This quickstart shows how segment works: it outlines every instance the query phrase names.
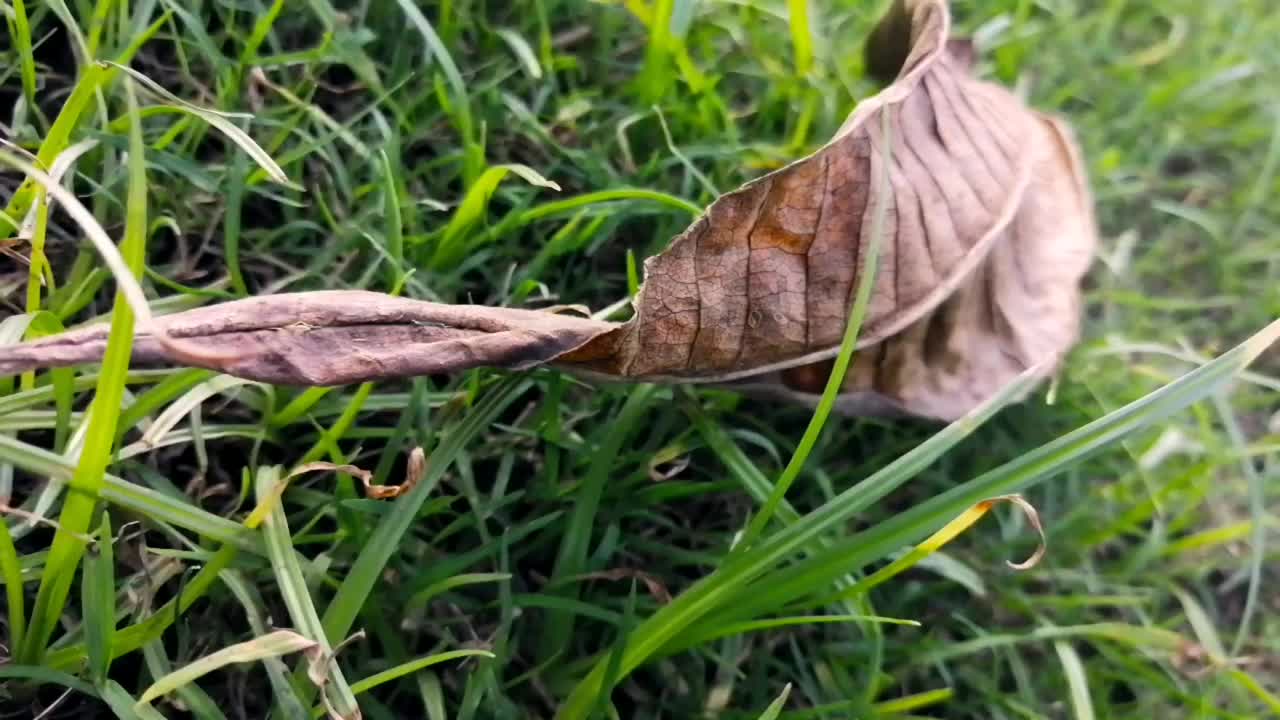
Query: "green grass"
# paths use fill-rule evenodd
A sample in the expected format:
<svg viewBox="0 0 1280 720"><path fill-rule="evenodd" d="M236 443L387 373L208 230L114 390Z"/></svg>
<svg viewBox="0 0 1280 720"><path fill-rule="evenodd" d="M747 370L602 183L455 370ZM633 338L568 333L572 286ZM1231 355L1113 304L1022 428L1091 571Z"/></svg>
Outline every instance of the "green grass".
<svg viewBox="0 0 1280 720"><path fill-rule="evenodd" d="M1055 384L1010 407L996 402L952 426L847 419L705 389L587 384L546 370L512 376L492 371L312 391L228 381L205 371L130 369L124 361L136 308L115 274L126 266L156 313L253 293L360 287L424 299L531 307L581 303L600 311L633 293L639 267L716 195L819 146L876 86L864 75L860 44L885 3L824 0L741 3L544 0L347 3L13 2L3 7L11 40L0 53L8 159L63 165L85 212L120 246L114 271L104 268L84 222L7 163L0 182L2 240L30 217L30 228L0 261L0 343L15 342L93 320L113 322L112 348L103 364L0 381L0 582L0 714L100 717L316 717L328 707L373 718L827 718L1251 718L1278 714L1276 584L1280 451L1280 361L1270 343L1280 331L1280 106L1275 97L1280 19L1266 2L955 1L958 28L980 38L981 73L1068 117L1085 147L1104 237L1087 285L1086 334ZM1049 552L1037 568L1013 572L1003 562L1028 557L1038 538L1021 513L1001 506L925 560L910 550L979 501L1015 491L1031 501L1044 524ZM429 457L418 487L395 501L371 501L345 472L291 472L313 460L361 466L379 483L400 482L415 446Z"/></svg>

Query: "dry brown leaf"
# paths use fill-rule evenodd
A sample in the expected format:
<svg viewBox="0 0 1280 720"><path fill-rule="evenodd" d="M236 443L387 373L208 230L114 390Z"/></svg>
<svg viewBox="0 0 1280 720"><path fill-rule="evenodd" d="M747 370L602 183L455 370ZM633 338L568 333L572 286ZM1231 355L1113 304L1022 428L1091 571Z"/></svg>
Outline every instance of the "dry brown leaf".
<svg viewBox="0 0 1280 720"><path fill-rule="evenodd" d="M362 477L367 496L374 499L393 499L405 494L418 484L426 473L427 463L425 452L422 447L415 447L410 454L407 464L405 481L397 485L375 485L371 483L372 475Z"/></svg>
<svg viewBox="0 0 1280 720"><path fill-rule="evenodd" d="M869 246L873 214L883 210L885 232L865 320L837 407L846 414L920 416L948 420L960 416L1031 366L1051 371L1077 338L1081 312L1080 284L1097 243L1092 201L1074 137L1062 120L1033 111L1007 90L972 77L973 46L951 36L947 3L940 0L898 0L868 39L868 67L891 84L858 105L834 138L819 151L719 198L662 253L648 260L633 319L619 324L542 311L438 304L357 291L284 294L248 299L162 317L140 330L135 346L136 362L181 362L273 384L330 385L485 367L521 369L548 364L593 378L719 384L808 404L816 403L841 340ZM0 350L0 374L98 360L106 346L105 326ZM874 181L888 174L886 192Z"/></svg>

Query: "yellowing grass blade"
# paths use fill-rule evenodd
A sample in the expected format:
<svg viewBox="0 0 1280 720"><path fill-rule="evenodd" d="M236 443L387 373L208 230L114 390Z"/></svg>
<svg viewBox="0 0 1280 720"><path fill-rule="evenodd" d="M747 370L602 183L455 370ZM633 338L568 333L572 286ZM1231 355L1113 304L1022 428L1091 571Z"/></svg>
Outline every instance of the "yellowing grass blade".
<svg viewBox="0 0 1280 720"><path fill-rule="evenodd" d="M319 647L318 643L290 630L278 630L260 637L224 648L180 668L160 678L145 691L137 702L137 706L145 705L179 687L195 681L205 675L228 665L252 662L301 651L310 651Z"/></svg>

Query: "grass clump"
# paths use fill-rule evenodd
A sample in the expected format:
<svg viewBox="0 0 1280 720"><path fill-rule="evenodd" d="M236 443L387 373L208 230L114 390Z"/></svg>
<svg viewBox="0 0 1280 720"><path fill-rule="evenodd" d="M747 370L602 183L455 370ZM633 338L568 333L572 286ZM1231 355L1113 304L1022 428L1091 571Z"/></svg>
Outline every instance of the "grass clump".
<svg viewBox="0 0 1280 720"><path fill-rule="evenodd" d="M552 372L490 373L305 390L262 386L195 371L128 368L133 289L155 314L251 294L322 288L369 288L424 299L530 307L621 304L634 290L638 260L657 251L718 193L815 148L875 86L862 73L861 40L883 8L853 2L373 3L340 8L327 3L41 3L5 5L10 41L0 55L7 157L61 176L91 221L113 239L133 284L112 274L57 190L6 171L0 249L0 342L10 343L98 319L112 322L112 349L102 365L0 379L0 579L5 583L0 705L16 717L313 717L321 712L377 718L682 717L1256 717L1279 710L1273 612L1277 390L1278 234L1280 123L1272 96L1280 21L1261 3L954 3L960 29L979 39L983 73L1070 117L1090 160L1104 242L1089 281L1087 335L1051 391L1006 408L1001 398L948 428L829 417L802 433L812 414L715 391L642 385L591 387ZM1014 573L1001 562L1029 555L1037 540L1025 516L1000 508L939 549L929 536L985 499L1020 492L1039 512L1050 552L1037 568ZM367 470L374 485L403 480L414 447L428 458L412 490L391 502L365 498L347 464Z"/></svg>

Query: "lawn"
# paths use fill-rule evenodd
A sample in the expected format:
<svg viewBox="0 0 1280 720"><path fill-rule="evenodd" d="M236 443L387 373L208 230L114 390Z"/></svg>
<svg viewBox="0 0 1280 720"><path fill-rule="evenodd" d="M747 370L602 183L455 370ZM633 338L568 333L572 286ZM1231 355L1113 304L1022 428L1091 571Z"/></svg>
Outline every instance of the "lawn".
<svg viewBox="0 0 1280 720"><path fill-rule="evenodd" d="M591 382L553 370L481 370L322 388L276 387L190 367L130 367L127 346L138 318L113 273L128 269L157 316L255 294L361 288L439 302L532 308L578 305L623 316L651 258L720 195L820 148L858 104L881 89L866 70L863 41L889 3L851 0L381 0L357 3L245 0L6 0L7 41L0 51L0 201L0 347L105 320L112 333L103 362L0 378L0 718L488 718L1251 718L1280 715L1280 552L1280 355L1270 346L1280 332L1280 110L1280 15L1264 0L997 0L952 2L956 32L976 39L977 72L1072 125L1087 163L1101 237L1086 283L1083 336L1053 379L1016 403L1001 395L959 423L848 417L704 386ZM28 163L60 175L85 212L22 176ZM91 241L99 228L126 266L108 269ZM413 485L397 498L372 498L362 483ZM1035 512L1000 503L978 518L986 500L1018 492ZM1037 551L1039 516L1045 555L1033 568L1009 567Z"/></svg>

